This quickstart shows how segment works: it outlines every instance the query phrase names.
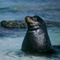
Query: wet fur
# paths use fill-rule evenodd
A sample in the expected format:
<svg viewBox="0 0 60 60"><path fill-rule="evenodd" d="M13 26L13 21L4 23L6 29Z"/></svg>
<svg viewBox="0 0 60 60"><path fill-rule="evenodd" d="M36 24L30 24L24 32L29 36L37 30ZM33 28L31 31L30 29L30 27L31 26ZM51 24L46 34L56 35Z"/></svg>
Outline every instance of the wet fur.
<svg viewBox="0 0 60 60"><path fill-rule="evenodd" d="M26 52L48 52L53 50L53 48L50 41L47 30L45 22L38 16L35 16L31 17L27 16L25 19L26 22L28 26L28 29L22 44L22 48L21 49Z"/></svg>

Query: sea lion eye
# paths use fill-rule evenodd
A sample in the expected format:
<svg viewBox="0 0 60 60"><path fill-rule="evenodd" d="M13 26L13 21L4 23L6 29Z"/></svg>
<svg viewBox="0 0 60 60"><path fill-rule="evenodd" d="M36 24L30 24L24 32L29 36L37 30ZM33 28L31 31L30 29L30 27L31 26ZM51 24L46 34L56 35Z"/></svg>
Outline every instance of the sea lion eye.
<svg viewBox="0 0 60 60"><path fill-rule="evenodd" d="M31 17L29 18L33 20L33 18Z"/></svg>
<svg viewBox="0 0 60 60"><path fill-rule="evenodd" d="M33 21L37 21L37 18L35 17L34 16Z"/></svg>

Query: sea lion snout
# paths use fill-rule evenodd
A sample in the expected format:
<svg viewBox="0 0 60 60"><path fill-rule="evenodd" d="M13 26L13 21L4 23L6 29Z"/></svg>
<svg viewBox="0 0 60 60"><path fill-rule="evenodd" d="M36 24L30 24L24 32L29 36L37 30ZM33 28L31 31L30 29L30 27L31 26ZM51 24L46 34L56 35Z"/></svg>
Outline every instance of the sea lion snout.
<svg viewBox="0 0 60 60"><path fill-rule="evenodd" d="M28 25L29 26L34 26L35 25L35 21L33 21L32 17L27 16L26 18L25 16L25 21Z"/></svg>
<svg viewBox="0 0 60 60"><path fill-rule="evenodd" d="M26 23L29 23L34 24L34 22L31 18L31 17L28 16L26 17L25 18Z"/></svg>

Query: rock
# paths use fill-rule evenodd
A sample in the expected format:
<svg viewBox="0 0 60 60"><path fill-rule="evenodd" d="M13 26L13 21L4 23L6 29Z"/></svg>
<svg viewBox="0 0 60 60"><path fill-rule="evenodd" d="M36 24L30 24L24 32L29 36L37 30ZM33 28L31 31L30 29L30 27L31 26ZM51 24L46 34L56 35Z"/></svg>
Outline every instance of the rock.
<svg viewBox="0 0 60 60"><path fill-rule="evenodd" d="M24 22L26 21L1 21L1 26L7 28L26 28L27 26L28 25Z"/></svg>

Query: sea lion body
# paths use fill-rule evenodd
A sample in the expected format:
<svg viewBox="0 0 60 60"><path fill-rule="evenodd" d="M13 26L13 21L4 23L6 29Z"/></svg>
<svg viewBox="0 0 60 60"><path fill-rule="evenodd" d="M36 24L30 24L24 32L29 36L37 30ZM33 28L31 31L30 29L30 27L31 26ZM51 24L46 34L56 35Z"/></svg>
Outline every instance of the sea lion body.
<svg viewBox="0 0 60 60"><path fill-rule="evenodd" d="M28 29L25 37L22 44L22 48L20 48L24 51L31 52L35 52L35 51L39 52L43 52L52 50L52 46L48 35L46 25L44 21L39 17L37 16L35 16L31 18L29 17L30 18L26 17L26 21L28 26ZM32 21L31 23L29 22ZM30 21L28 21L29 19ZM36 20L36 18L37 18L37 19ZM31 19L32 20L30 20L30 19ZM39 20L38 21L38 19L39 19ZM34 23L33 24L33 22L34 22Z"/></svg>

